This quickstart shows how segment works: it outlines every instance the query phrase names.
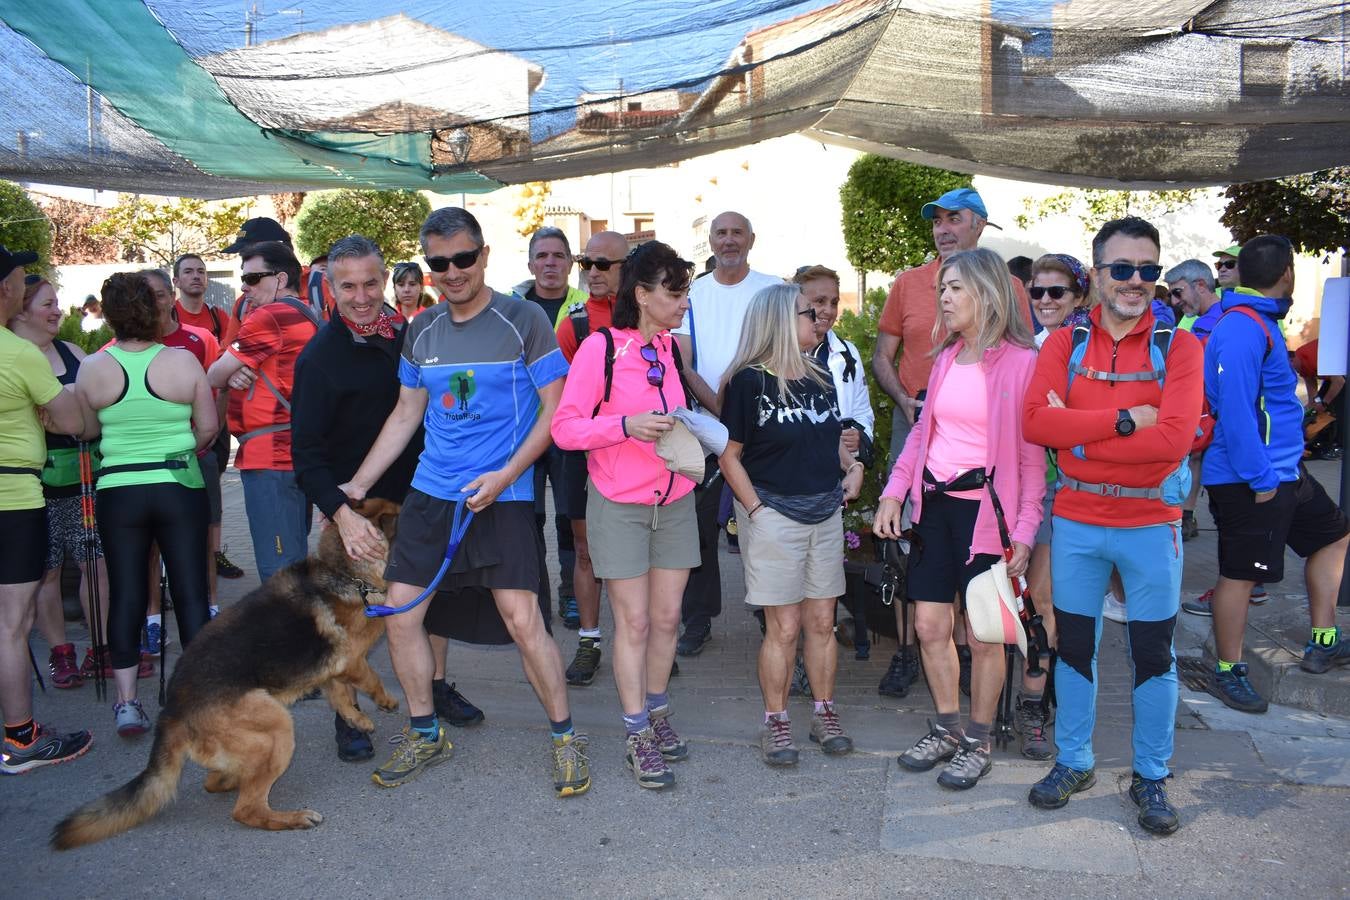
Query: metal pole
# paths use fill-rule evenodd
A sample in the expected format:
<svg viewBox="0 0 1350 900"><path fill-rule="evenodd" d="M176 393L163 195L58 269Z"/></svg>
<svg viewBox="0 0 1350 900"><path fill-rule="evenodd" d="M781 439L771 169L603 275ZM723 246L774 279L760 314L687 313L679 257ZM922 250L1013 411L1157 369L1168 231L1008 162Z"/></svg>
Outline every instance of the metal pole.
<svg viewBox="0 0 1350 900"><path fill-rule="evenodd" d="M1350 457L1345 452L1350 434L1350 417L1343 413L1350 408L1350 397L1345 396L1346 388L1342 387L1341 403L1342 417L1337 423L1342 447L1341 466L1341 480L1339 496L1342 511L1350 509ZM1346 573L1350 568L1350 550L1348 550L1346 563L1343 572L1337 606L1342 607L1350 607L1350 579ZM1350 277L1350 248L1342 248L1341 272L1343 277ZM1350 359L1350 328L1342 338L1347 344L1347 359Z"/></svg>

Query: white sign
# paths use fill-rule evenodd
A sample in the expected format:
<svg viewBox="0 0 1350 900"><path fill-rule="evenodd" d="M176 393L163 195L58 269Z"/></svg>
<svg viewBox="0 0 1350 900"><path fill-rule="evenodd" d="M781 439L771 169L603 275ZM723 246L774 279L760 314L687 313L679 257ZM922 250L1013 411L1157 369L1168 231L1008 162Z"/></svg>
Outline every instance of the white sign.
<svg viewBox="0 0 1350 900"><path fill-rule="evenodd" d="M1319 335L1318 360L1318 374L1322 376L1334 375L1345 376L1347 372L1347 348L1350 343L1350 277L1328 278L1324 284Z"/></svg>

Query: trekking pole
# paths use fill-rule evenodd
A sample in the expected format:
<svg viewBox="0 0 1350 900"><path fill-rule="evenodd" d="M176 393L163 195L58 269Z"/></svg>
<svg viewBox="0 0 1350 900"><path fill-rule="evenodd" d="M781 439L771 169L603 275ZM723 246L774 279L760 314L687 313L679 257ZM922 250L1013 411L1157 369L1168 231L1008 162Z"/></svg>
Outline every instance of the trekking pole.
<svg viewBox="0 0 1350 900"><path fill-rule="evenodd" d="M166 702L166 677L165 672L167 656L166 642L167 634L167 612L170 607L167 571L161 549L160 558L161 567L160 578L161 604L161 626L159 650L159 703L162 709ZM175 621L178 616L175 610Z"/></svg>
<svg viewBox="0 0 1350 900"><path fill-rule="evenodd" d="M79 445L79 456L81 491L81 513L83 537L85 550L85 580L89 609L89 621L91 633L91 650L94 662L94 678L96 701L105 702L107 698L107 681L104 663L107 648L102 639L104 624L101 607L101 588L96 561L98 542L95 515L95 484L92 471L92 457L88 443L81 441Z"/></svg>
<svg viewBox="0 0 1350 900"><path fill-rule="evenodd" d="M1005 645L1005 662L1006 668L1005 683L1000 697L994 739L999 749L1006 749L1012 742L1014 737L1013 716L1013 683L1015 672L1016 651L1012 645Z"/></svg>

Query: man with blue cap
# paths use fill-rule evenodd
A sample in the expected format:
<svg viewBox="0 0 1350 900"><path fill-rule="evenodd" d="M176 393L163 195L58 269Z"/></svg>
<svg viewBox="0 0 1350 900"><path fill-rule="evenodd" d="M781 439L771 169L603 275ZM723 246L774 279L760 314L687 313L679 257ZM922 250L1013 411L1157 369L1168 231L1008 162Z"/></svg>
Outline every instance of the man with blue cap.
<svg viewBox="0 0 1350 900"><path fill-rule="evenodd" d="M879 387L894 401L889 459L896 459L921 412L933 358L933 331L938 309L937 276L943 260L960 251L977 248L983 229L989 224L987 210L979 193L969 186L950 190L922 207L921 215L931 222L937 255L930 261L898 274L892 286L879 322L877 339L871 365ZM891 666L878 687L882 695L904 697L919 671L918 655L907 645L892 658ZM1030 307L1023 283L1013 278L1013 286L1025 315L1030 322ZM968 685L969 657L962 654L963 686Z"/></svg>

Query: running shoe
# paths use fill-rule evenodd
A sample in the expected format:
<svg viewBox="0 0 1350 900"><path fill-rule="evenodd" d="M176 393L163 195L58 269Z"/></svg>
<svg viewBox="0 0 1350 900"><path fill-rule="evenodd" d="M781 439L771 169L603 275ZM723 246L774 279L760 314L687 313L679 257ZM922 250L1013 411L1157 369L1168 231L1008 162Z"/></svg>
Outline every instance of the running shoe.
<svg viewBox="0 0 1350 900"><path fill-rule="evenodd" d="M581 686L589 685L595 678L601 661L601 650L596 639L584 638L580 639L578 648L572 662L567 668L565 674L568 685Z"/></svg>
<svg viewBox="0 0 1350 900"><path fill-rule="evenodd" d="M151 727L151 722L138 698L116 703L113 708L117 733L124 737L134 737L146 733Z"/></svg>
<svg viewBox="0 0 1350 900"><path fill-rule="evenodd" d="M364 761L372 758L374 754L374 747L368 734L348 724L340 715L335 713L335 739L337 747L337 754L340 760L346 762L355 762Z"/></svg>
<svg viewBox="0 0 1350 900"><path fill-rule="evenodd" d="M59 734L42 725L38 725L32 742L25 746L6 736L0 743L0 774L11 775L23 774L43 766L59 764L80 757L92 747L92 735L87 731Z"/></svg>
<svg viewBox="0 0 1350 900"><path fill-rule="evenodd" d="M988 774L992 768L992 754L990 745L968 737L963 737L956 752L937 779L939 785L955 790L964 790L974 787L983 776Z"/></svg>
<svg viewBox="0 0 1350 900"><path fill-rule="evenodd" d="M374 783L383 787L395 787L414 780L425 770L450 758L454 748L447 736L444 726L439 726L436 740L427 739L409 726L405 726L401 733L390 737L390 743L396 745L396 749L387 763L373 772L371 778Z"/></svg>
<svg viewBox="0 0 1350 900"><path fill-rule="evenodd" d="M668 704L649 710L649 717L656 742L657 749L667 762L679 761L687 758L689 754L688 746L675 731L669 722L670 709Z"/></svg>
<svg viewBox="0 0 1350 900"><path fill-rule="evenodd" d="M554 789L558 797L563 798L582 794L589 790L591 783L587 754L588 740L587 735L575 733L552 739L552 753L554 784Z"/></svg>
<svg viewBox="0 0 1350 900"><path fill-rule="evenodd" d="M1221 672L1216 669L1211 670L1207 684L1208 691L1228 706L1239 711L1251 713L1265 713L1269 704L1257 692L1248 679L1248 667L1246 663L1238 663L1226 672Z"/></svg>
<svg viewBox="0 0 1350 900"><path fill-rule="evenodd" d="M1087 790L1095 784L1095 770L1077 770L1056 762L1050 772L1030 789L1028 800L1032 806L1043 809L1058 809L1065 806L1073 794Z"/></svg>
<svg viewBox="0 0 1350 900"><path fill-rule="evenodd" d="M657 738L652 728L648 727L637 733L626 735L625 763L634 776L639 786L650 789L660 789L673 785L675 779L657 745Z"/></svg>
<svg viewBox="0 0 1350 900"><path fill-rule="evenodd" d="M793 740L790 721L786 716L772 716L765 721L760 730L760 748L763 761L770 766L789 766L798 764L799 752Z"/></svg>
<svg viewBox="0 0 1350 900"><path fill-rule="evenodd" d="M558 610L560 619L565 627L571 630L576 630L580 628L580 622L579 611L576 597L569 594L565 594L560 597Z"/></svg>
<svg viewBox="0 0 1350 900"><path fill-rule="evenodd" d="M1194 600L1185 601L1180 605L1183 611L1197 616L1212 617L1212 604L1214 593L1212 588L1207 590Z"/></svg>
<svg viewBox="0 0 1350 900"><path fill-rule="evenodd" d="M1178 815L1174 807L1168 802L1163 779L1147 779L1134 771L1128 794L1130 798L1138 807L1138 821L1141 827L1152 833L1163 835L1169 835L1177 831L1180 824Z"/></svg>
<svg viewBox="0 0 1350 900"><path fill-rule="evenodd" d="M140 656L137 669L137 675L138 679L144 679L153 677L156 672L154 658L148 654L142 653Z"/></svg>
<svg viewBox="0 0 1350 900"><path fill-rule="evenodd" d="M878 694L900 698L904 698L920 673L920 663L918 654L913 648L905 647L897 651L893 656L888 669L878 687Z"/></svg>
<svg viewBox="0 0 1350 900"><path fill-rule="evenodd" d="M1049 723L1044 703L1040 700L1024 700L1019 693L1014 714L1014 726L1021 739L1020 752L1026 758L1036 760L1047 760L1053 756L1054 751L1046 730Z"/></svg>
<svg viewBox="0 0 1350 900"><path fill-rule="evenodd" d="M711 640L711 628L709 624L687 626L677 642L677 655L686 657L699 655Z"/></svg>
<svg viewBox="0 0 1350 900"><path fill-rule="evenodd" d="M1300 668L1310 673L1317 674L1324 674L1334 667L1350 664L1350 640L1338 633L1339 640L1331 646L1323 646L1310 641L1305 647L1304 654L1300 664Z"/></svg>
<svg viewBox="0 0 1350 900"><path fill-rule="evenodd" d="M86 653L80 671L81 677L86 680L93 680L98 673L99 664L95 659L93 648L86 648ZM106 648L101 655L102 665L102 676L110 679L113 675L109 653Z"/></svg>
<svg viewBox="0 0 1350 900"><path fill-rule="evenodd" d="M164 631L161 623L153 622L147 622L144 631L144 640L140 651L145 655L154 656L161 655Z"/></svg>
<svg viewBox="0 0 1350 900"><path fill-rule="evenodd" d="M951 759L957 752L960 747L959 741L950 731L928 720L929 732L922 737L908 750L897 757L897 762L909 770L918 772L930 770L939 762Z"/></svg>
<svg viewBox="0 0 1350 900"><path fill-rule="evenodd" d="M432 683L433 702L437 716L454 727L468 727L481 723L485 718L483 711L458 692L454 683L447 684L443 679Z"/></svg>
<svg viewBox="0 0 1350 900"><path fill-rule="evenodd" d="M1249 599L1249 604L1258 606L1264 604L1269 598L1269 594L1263 583L1256 583L1253 587Z"/></svg>
<svg viewBox="0 0 1350 900"><path fill-rule="evenodd" d="M1103 609L1102 615L1106 619L1118 623L1125 624L1127 620L1126 604L1116 598L1113 592L1107 591L1104 596Z"/></svg>
<svg viewBox="0 0 1350 900"><path fill-rule="evenodd" d="M216 571L218 576L227 579L238 579L243 577L244 571L227 558L225 551L229 549L227 547L215 552Z"/></svg>
<svg viewBox="0 0 1350 900"><path fill-rule="evenodd" d="M53 647L49 654L49 670L52 682L55 687L61 689L79 688L83 682L80 671L77 665L75 649L73 643L66 643Z"/></svg>
<svg viewBox="0 0 1350 900"><path fill-rule="evenodd" d="M854 744L843 728L833 703L825 703L821 711L813 714L810 727L809 737L811 741L820 745L823 752L828 755L842 755L852 751Z"/></svg>

